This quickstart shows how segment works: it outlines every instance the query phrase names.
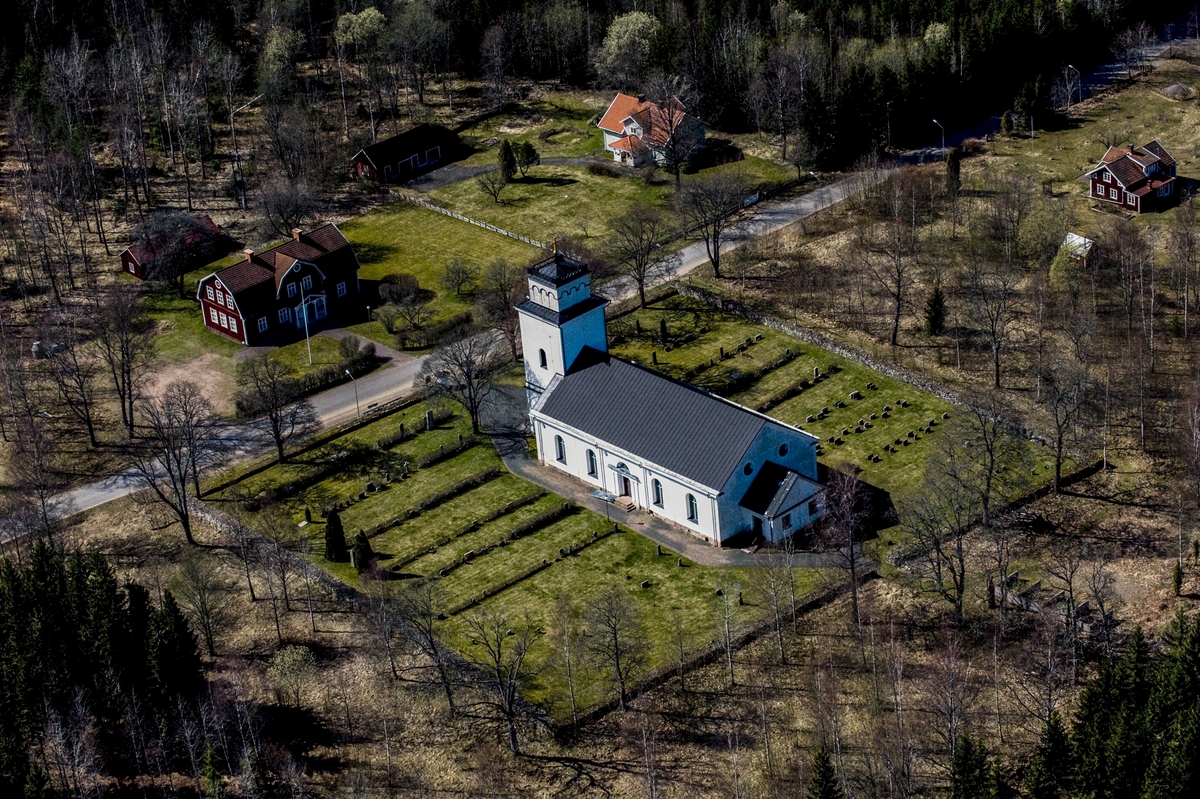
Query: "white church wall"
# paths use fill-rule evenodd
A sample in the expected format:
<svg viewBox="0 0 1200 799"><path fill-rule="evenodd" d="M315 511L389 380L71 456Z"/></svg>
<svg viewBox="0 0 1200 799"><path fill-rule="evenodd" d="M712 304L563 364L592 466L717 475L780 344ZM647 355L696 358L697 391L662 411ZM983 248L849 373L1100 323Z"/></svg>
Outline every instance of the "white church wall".
<svg viewBox="0 0 1200 799"><path fill-rule="evenodd" d="M564 374L563 350L559 328L527 313L520 313L521 340L524 357L527 385L539 393L545 389L556 374ZM544 351L546 358L546 368L540 367L540 355Z"/></svg>
<svg viewBox="0 0 1200 799"><path fill-rule="evenodd" d="M628 453L620 451L545 418L537 417L535 428L540 461L601 490L620 496L621 488L615 467L623 463L631 476L631 498L638 507L651 512L714 542L720 540L720 516L714 491L659 469ZM657 506L653 500L653 482L656 478L662 484L663 504ZM596 454L597 475L588 474L588 449ZM688 494L696 499L696 520L688 520ZM556 437L562 437L566 461L559 461Z"/></svg>
<svg viewBox="0 0 1200 799"><path fill-rule="evenodd" d="M752 528L754 514L741 506L740 502L765 462L772 461L811 479L816 479L817 471L815 449L815 438L801 431L776 424L767 424L761 431L743 455L739 464L730 476L722 491L719 501L720 514L724 521L724 537L728 538L738 532ZM750 474L745 473L747 464L751 467ZM781 451L781 446L786 446L786 452Z"/></svg>

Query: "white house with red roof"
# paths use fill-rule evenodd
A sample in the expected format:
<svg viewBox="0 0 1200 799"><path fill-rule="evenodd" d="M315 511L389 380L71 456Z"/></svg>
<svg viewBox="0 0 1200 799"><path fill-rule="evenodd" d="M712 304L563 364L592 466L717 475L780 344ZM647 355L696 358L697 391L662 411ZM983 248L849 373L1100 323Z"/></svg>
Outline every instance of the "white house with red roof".
<svg viewBox="0 0 1200 799"><path fill-rule="evenodd" d="M1141 147L1109 147L1099 164L1083 176L1090 180L1090 196L1094 199L1117 205L1135 213L1158 210L1173 201L1175 193L1176 161L1157 139Z"/></svg>
<svg viewBox="0 0 1200 799"><path fill-rule="evenodd" d="M704 144L706 129L704 123L688 113L681 101L674 97L661 106L644 98L618 93L598 123L603 133L605 150L612 153L615 161L633 166L641 166L652 161L660 165L675 161L681 161Z"/></svg>

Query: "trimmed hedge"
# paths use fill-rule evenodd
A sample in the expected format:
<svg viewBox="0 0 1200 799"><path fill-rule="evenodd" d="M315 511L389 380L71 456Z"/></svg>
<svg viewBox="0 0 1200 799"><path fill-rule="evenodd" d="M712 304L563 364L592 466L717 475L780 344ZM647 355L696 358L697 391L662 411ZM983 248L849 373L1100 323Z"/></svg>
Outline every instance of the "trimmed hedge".
<svg viewBox="0 0 1200 799"><path fill-rule="evenodd" d="M419 468L427 468L457 455L475 446L478 442L474 436L466 436L457 444L449 448L441 447L436 451L423 456L416 461Z"/></svg>
<svg viewBox="0 0 1200 799"><path fill-rule="evenodd" d="M369 342L355 355L338 363L301 376L298 381L302 392L306 395L313 394L332 386L349 381L349 377L344 373L348 370L356 378L369 372L375 368L380 360L377 356L374 343Z"/></svg>
<svg viewBox="0 0 1200 799"><path fill-rule="evenodd" d="M618 527L615 523L612 527L602 532L597 531L592 537L572 546L565 550L565 554L553 560L545 559L541 563L518 575L498 585L491 588L474 598L448 612L447 615L456 615L472 608L546 569L563 558L577 553L617 532ZM494 547L488 546L475 553L476 557L484 554ZM464 558L452 565L456 567L468 561ZM452 569L446 569L441 576L449 573Z"/></svg>
<svg viewBox="0 0 1200 799"><path fill-rule="evenodd" d="M464 337L473 323L473 317L471 312L467 311L452 316L442 322L419 329L403 328L395 333L398 346L402 349L422 349L430 347L447 340L454 340Z"/></svg>
<svg viewBox="0 0 1200 799"><path fill-rule="evenodd" d="M414 424L413 429L406 430L403 434L398 432L390 436L386 436L378 440L376 446L377 451L389 449L400 443L411 440L426 431L422 423ZM443 424L453 419L455 415L453 411L448 409L434 411L434 421L435 425Z"/></svg>
<svg viewBox="0 0 1200 799"><path fill-rule="evenodd" d="M435 542L429 549L421 551L390 566L393 571L406 566L433 552L438 548L450 544L455 540L479 529L487 524L541 499L548 494L544 491L537 491L527 496L512 501L484 517L477 519Z"/></svg>

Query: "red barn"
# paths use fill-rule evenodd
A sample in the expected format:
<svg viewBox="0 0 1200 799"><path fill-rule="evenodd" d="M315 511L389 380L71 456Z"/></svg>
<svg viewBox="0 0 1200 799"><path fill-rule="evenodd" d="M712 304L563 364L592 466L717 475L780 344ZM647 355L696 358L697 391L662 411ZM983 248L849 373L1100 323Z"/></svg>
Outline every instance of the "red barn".
<svg viewBox="0 0 1200 799"><path fill-rule="evenodd" d="M144 281L148 268L157 254L163 242L149 244L141 243L132 244L120 253L122 271ZM185 244L190 247L220 235L220 229L206 214L195 218L186 235Z"/></svg>
<svg viewBox="0 0 1200 799"><path fill-rule="evenodd" d="M1085 175L1090 181L1090 196L1094 199L1117 205L1135 213L1161 209L1173 200L1175 192L1176 161L1156 139L1138 149L1131 144L1126 148L1110 147L1098 165Z"/></svg>
<svg viewBox="0 0 1200 799"><path fill-rule="evenodd" d="M258 254L247 251L245 260L207 276L200 281L197 295L205 325L213 332L249 346L285 343L303 336L306 328L311 333L331 323L362 319L364 307L357 274L360 266L351 246L336 225L328 224L306 234L294 228L292 239Z"/></svg>

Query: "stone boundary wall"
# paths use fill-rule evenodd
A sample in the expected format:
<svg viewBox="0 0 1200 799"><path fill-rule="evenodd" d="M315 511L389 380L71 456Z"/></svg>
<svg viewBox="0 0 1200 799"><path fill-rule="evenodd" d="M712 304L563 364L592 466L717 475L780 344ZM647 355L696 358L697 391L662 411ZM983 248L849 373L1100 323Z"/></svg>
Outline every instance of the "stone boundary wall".
<svg viewBox="0 0 1200 799"><path fill-rule="evenodd" d="M285 549L285 556L294 569L305 574L317 584L326 590L330 596L339 601L354 602L365 598L358 590L349 586L315 566L295 552ZM263 537L200 499L193 498L188 502L191 513L223 534L241 537L249 537L265 544Z"/></svg>

